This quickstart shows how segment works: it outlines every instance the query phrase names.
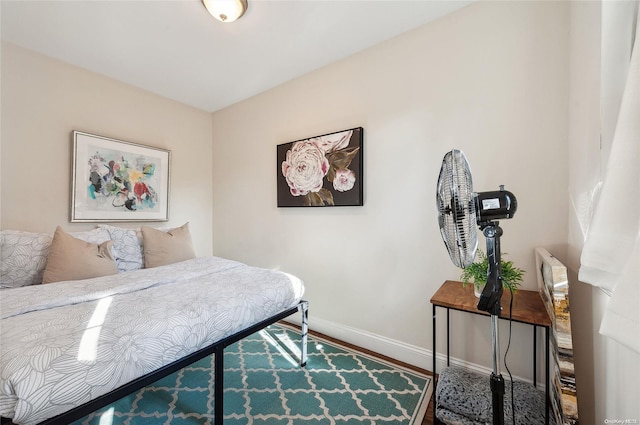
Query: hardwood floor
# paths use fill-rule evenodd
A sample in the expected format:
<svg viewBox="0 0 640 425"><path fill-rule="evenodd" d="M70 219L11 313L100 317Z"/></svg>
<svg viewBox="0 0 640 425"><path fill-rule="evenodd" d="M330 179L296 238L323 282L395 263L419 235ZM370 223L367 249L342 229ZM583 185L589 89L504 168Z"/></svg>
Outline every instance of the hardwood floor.
<svg viewBox="0 0 640 425"><path fill-rule="evenodd" d="M434 424L433 415L433 411L434 407L432 401L430 401L425 417L422 422L421 425L438 425L442 423L441 422L437 420L435 424Z"/></svg>
<svg viewBox="0 0 640 425"><path fill-rule="evenodd" d="M310 330L309 333L326 339L345 346L384 360L419 372L428 375L432 375L432 373L426 370L394 359L369 350L346 342L315 331ZM438 419L434 424L433 397L429 402L427 411L421 425L443 425Z"/></svg>

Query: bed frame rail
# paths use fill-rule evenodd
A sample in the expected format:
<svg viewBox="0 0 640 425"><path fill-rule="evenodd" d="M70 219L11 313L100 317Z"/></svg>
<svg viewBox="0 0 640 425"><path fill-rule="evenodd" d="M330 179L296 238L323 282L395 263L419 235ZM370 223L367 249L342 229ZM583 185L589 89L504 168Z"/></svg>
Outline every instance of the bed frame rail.
<svg viewBox="0 0 640 425"><path fill-rule="evenodd" d="M306 366L307 359L308 301L302 300L296 305L224 339L165 366L149 374L145 375L91 401L42 422L37 425L66 425L85 416L161 379L203 358L215 354L214 373L215 378L214 387L214 425L223 425L224 409L224 349L230 345L264 328L298 312L302 313L301 330L301 350L300 367ZM2 417L1 424L12 424L11 419Z"/></svg>

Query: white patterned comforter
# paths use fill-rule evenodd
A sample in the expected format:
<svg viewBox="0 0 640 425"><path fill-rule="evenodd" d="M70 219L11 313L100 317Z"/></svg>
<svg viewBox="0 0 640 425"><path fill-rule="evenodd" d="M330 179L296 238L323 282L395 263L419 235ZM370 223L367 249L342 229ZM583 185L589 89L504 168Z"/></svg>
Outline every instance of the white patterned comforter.
<svg viewBox="0 0 640 425"><path fill-rule="evenodd" d="M136 378L144 375L297 304L302 297L304 286L300 280L285 273L253 267L216 257L202 257L162 267L132 271L112 276L9 289L0 292L0 416L12 418L16 424L32 424L54 416L106 393Z"/></svg>

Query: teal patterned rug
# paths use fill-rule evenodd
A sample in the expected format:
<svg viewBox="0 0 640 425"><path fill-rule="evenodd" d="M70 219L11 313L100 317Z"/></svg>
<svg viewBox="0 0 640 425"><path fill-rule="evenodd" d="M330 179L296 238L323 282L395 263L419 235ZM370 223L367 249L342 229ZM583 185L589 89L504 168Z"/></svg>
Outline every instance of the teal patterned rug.
<svg viewBox="0 0 640 425"><path fill-rule="evenodd" d="M273 325L228 347L225 351L225 425L343 425L360 424L419 425L424 417L433 387L431 377L338 345L313 335L309 335L307 367L301 369L297 362L300 336L298 330L282 325ZM74 423L74 425L170 425L205 425L213 423L213 357L208 357Z"/></svg>

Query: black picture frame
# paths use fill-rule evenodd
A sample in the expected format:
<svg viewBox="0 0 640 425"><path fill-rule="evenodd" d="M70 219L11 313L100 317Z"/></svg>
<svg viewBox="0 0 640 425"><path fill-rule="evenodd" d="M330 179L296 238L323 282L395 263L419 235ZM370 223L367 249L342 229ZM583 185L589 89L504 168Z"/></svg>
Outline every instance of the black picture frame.
<svg viewBox="0 0 640 425"><path fill-rule="evenodd" d="M277 207L316 207L339 206L363 206L363 127L358 127L277 145Z"/></svg>

